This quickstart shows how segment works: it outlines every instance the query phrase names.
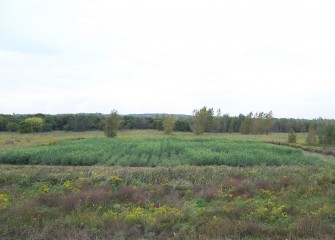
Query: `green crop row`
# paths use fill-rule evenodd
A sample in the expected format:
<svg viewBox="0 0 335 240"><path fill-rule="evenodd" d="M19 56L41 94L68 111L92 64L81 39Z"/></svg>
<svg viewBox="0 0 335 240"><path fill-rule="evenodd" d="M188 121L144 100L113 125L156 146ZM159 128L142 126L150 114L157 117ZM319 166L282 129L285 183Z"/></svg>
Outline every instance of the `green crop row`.
<svg viewBox="0 0 335 240"><path fill-rule="evenodd" d="M15 164L35 164L58 165L108 165L131 166L165 166L194 165L198 166L207 165L250 166L259 165L273 165L277 166L282 165L317 164L322 163L322 160L316 157L304 155L301 150L285 146L276 146L254 141L238 140L232 140L221 138L198 138L190 139L174 137L167 137L165 138L118 138L114 139L100 138L95 138L63 142L53 145L13 150L0 154L0 163Z"/></svg>

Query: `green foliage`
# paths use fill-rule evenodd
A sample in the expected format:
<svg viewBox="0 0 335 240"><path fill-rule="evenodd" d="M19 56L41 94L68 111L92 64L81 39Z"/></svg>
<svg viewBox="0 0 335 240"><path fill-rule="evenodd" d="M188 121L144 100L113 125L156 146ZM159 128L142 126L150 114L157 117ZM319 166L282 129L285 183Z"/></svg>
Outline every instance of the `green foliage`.
<svg viewBox="0 0 335 240"><path fill-rule="evenodd" d="M191 130L191 126L190 128L191 123L191 119L189 118L177 118L175 124L174 130L177 131L186 132L190 132Z"/></svg>
<svg viewBox="0 0 335 240"><path fill-rule="evenodd" d="M213 123L213 116L214 112L212 108L211 109L207 109L207 107L203 107L202 109L198 110L194 110L193 113L194 113L193 120L192 128L193 132L197 135L201 135L202 134L206 131L206 132L210 132L212 131Z"/></svg>
<svg viewBox="0 0 335 240"><path fill-rule="evenodd" d="M19 124L15 122L9 122L7 125L7 129L12 132L17 132L19 129Z"/></svg>
<svg viewBox="0 0 335 240"><path fill-rule="evenodd" d="M66 124L63 126L63 130L69 132L67 131L71 131L71 129L72 129L70 124Z"/></svg>
<svg viewBox="0 0 335 240"><path fill-rule="evenodd" d="M319 132L319 141L321 144L330 145L334 145L335 143L335 123L330 123L326 124Z"/></svg>
<svg viewBox="0 0 335 240"><path fill-rule="evenodd" d="M8 121L6 117L0 116L0 131L6 131L7 129L7 127Z"/></svg>
<svg viewBox="0 0 335 240"><path fill-rule="evenodd" d="M238 132L250 134L267 134L270 132L275 132L279 133L283 132L287 133L291 128L297 133L301 133L306 132L310 124L316 124L316 129L321 130L329 123L334 124L335 120L328 120L320 118L316 120L296 119L285 119L287 118L275 119L272 118L272 112L266 113L263 112L252 114L250 127L245 120L251 117L240 114L237 116L230 116L226 114L221 115L221 109L217 109L217 113L214 117L214 112L212 108L206 108L208 117L204 128L204 132L215 132L219 133L234 132ZM55 115L41 114L14 114L12 115L0 114L0 131L8 131L7 124L13 122L20 122L28 118L35 117L43 119L44 123L43 132L64 130L80 132L80 131L103 130L106 116L99 113L92 114L82 113L77 114L59 114ZM119 129L152 129L163 130L162 124L163 120L163 116L159 114L139 114L137 115L127 115L123 116L120 124ZM181 131L185 132L190 131L194 125L191 117L183 115L175 115L177 118L174 131ZM235 123L232 130L232 120Z"/></svg>
<svg viewBox="0 0 335 240"><path fill-rule="evenodd" d="M312 123L309 125L308 132L306 139L306 143L309 145L313 145L317 144L316 131L315 126L316 125Z"/></svg>
<svg viewBox="0 0 335 240"><path fill-rule="evenodd" d="M9 204L9 198L8 194L0 193L0 209L4 209L8 208Z"/></svg>
<svg viewBox="0 0 335 240"><path fill-rule="evenodd" d="M233 133L234 132L235 120L233 119L231 119L229 126L228 133Z"/></svg>
<svg viewBox="0 0 335 240"><path fill-rule="evenodd" d="M252 112L247 115L244 119L241 125L240 132L243 134L268 134L271 132L272 126L272 120L273 114L271 110L268 114L263 112L253 114Z"/></svg>
<svg viewBox="0 0 335 240"><path fill-rule="evenodd" d="M106 118L105 123L104 132L107 137L112 137L112 138L117 136L117 132L119 129L120 124L121 120L119 116L117 111L115 110L113 110L110 115Z"/></svg>
<svg viewBox="0 0 335 240"><path fill-rule="evenodd" d="M242 123L241 122L240 133L243 134L250 134L252 133L253 123L253 114L251 111L244 119Z"/></svg>
<svg viewBox="0 0 335 240"><path fill-rule="evenodd" d="M169 116L165 116L163 119L163 124L164 134L168 135L172 133L175 125L176 120L174 116L170 115Z"/></svg>
<svg viewBox="0 0 335 240"><path fill-rule="evenodd" d="M288 142L291 143L296 143L297 141L297 137L293 129L291 129L288 135Z"/></svg>
<svg viewBox="0 0 335 240"><path fill-rule="evenodd" d="M60 165L93 165L97 164L110 165L133 166L166 166L189 165L215 165L244 166L250 166L262 164L268 165L299 164L318 164L323 162L317 158L304 155L301 150L283 146L275 146L253 141L233 140L218 138L198 138L192 139L172 137L150 138L123 138L111 139L107 138L85 139L74 141L61 142L55 145L27 148L10 151L0 155L0 163L19 164L37 164Z"/></svg>
<svg viewBox="0 0 335 240"><path fill-rule="evenodd" d="M43 128L43 119L42 119L38 117L31 117L33 118L28 118L20 122L19 127L20 134L21 133L28 133L41 132Z"/></svg>

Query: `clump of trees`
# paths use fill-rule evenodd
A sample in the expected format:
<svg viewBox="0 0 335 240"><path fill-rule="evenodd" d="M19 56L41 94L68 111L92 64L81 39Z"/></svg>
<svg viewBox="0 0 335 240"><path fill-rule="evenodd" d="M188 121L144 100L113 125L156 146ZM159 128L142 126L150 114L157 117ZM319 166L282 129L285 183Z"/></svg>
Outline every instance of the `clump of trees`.
<svg viewBox="0 0 335 240"><path fill-rule="evenodd" d="M116 110L112 110L111 113L105 120L104 132L107 137L115 137L117 136L117 132L119 128L121 121L120 116L119 116L117 111Z"/></svg>
<svg viewBox="0 0 335 240"><path fill-rule="evenodd" d="M272 111L267 113L263 112L253 114L252 112L245 116L241 114L237 117L231 117L227 114L221 116L221 109L217 110L216 116L214 116L214 112L213 108L202 107L201 109L193 111L193 118L192 129L195 134L199 135L205 132L229 132L227 133L239 132L243 134L269 134L272 129L272 123L273 115Z"/></svg>
<svg viewBox="0 0 335 240"><path fill-rule="evenodd" d="M243 134L268 134L271 132L273 115L272 111L271 111L267 113L263 112L253 114L251 111L245 118L242 123L240 128L240 132Z"/></svg>
<svg viewBox="0 0 335 240"><path fill-rule="evenodd" d="M199 110L195 110L193 111L194 117L193 115L192 131L197 135L203 134L206 130L206 132L210 132L211 129L212 131L213 115L213 109L207 109L207 107L204 107Z"/></svg>

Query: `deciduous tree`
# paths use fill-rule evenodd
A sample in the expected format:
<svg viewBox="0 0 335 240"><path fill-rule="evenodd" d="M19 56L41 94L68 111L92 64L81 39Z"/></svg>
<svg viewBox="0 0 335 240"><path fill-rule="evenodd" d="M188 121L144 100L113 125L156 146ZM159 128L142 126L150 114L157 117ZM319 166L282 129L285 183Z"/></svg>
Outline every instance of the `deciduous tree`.
<svg viewBox="0 0 335 240"><path fill-rule="evenodd" d="M163 124L164 134L167 134L168 135L172 133L175 125L176 120L174 116L170 115L163 117Z"/></svg>
<svg viewBox="0 0 335 240"><path fill-rule="evenodd" d="M194 110L193 113L194 114L193 119L192 129L195 134L198 135L202 134L206 131L205 130L210 128L211 122L210 123L211 118L209 116L213 113L212 109L208 109L207 111L207 107L203 107L202 109L198 110ZM212 118L213 115L211 115Z"/></svg>
<svg viewBox="0 0 335 240"><path fill-rule="evenodd" d="M116 137L117 135L117 131L118 131L121 120L119 116L117 111L116 110L112 110L110 115L106 118L105 123L104 132L107 137Z"/></svg>

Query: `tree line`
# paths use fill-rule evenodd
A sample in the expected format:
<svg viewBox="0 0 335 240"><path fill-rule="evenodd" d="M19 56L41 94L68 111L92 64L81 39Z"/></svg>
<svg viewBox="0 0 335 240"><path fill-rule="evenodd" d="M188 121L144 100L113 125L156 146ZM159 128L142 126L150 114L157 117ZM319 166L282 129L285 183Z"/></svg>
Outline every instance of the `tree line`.
<svg viewBox="0 0 335 240"><path fill-rule="evenodd" d="M40 121L38 129L31 129L31 132L67 131L74 131L78 132L82 131L103 130L104 126L105 126L108 115L97 113L90 114L60 114L56 115L40 114L18 114L8 115L0 114L0 131L8 131L26 133L30 132L28 125L32 124L36 125L35 120ZM169 115L164 115L156 114L158 115L146 116L147 117L126 115L120 116L120 120L119 129L150 129L163 130L163 119ZM191 117L179 117L176 114L176 119L173 131L186 131L190 132Z"/></svg>
<svg viewBox="0 0 335 240"><path fill-rule="evenodd" d="M199 109L194 110L192 116L159 114L154 115L147 114L143 116L119 115L114 111L118 116L118 130L125 129L152 129L161 130L168 134L174 131L193 132L198 135L206 132L213 133L234 133L238 132L244 134L268 134L271 132L282 132L286 133L291 132L297 133L302 132L309 132L311 128L319 135L325 136L320 138L320 142L330 142L326 139L331 139L334 131L335 136L335 120L329 120L320 118L312 120L302 119L274 118L272 111L245 114L240 114L237 116L231 116L228 114L222 114L220 108L216 111L212 108L204 107ZM0 131L10 131L23 133L36 132L59 131L78 131L103 130L107 123L109 115L96 113L90 114L60 114L56 115L40 114L23 115L19 114L8 115L0 114Z"/></svg>

